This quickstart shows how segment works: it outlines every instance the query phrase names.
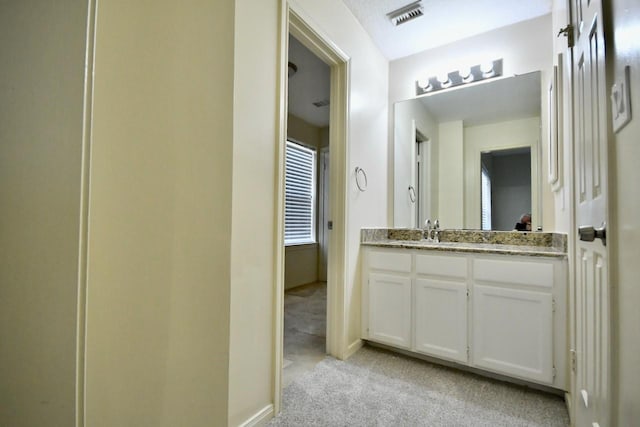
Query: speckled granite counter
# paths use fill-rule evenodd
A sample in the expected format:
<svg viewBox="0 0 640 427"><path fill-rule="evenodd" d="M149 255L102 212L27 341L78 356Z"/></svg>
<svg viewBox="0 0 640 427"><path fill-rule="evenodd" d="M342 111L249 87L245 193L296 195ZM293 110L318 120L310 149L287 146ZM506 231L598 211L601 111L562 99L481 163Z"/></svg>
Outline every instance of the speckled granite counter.
<svg viewBox="0 0 640 427"><path fill-rule="evenodd" d="M423 229L402 229L366 228L361 230L361 245L369 246L459 252L486 253L553 257L562 258L567 256L567 235L558 233L532 232L490 231L466 230L440 230L440 242L432 242L423 238Z"/></svg>

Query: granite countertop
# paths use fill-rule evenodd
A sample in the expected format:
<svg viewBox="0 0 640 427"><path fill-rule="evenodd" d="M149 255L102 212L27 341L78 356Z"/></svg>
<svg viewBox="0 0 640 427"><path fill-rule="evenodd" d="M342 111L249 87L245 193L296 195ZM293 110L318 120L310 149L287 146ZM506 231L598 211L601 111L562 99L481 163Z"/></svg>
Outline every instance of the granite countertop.
<svg viewBox="0 0 640 427"><path fill-rule="evenodd" d="M441 242L434 242L423 238L423 230L417 229L396 229L370 228L361 230L361 245L368 246L442 251L455 252L519 255L563 258L567 256L566 234L557 233L489 231L465 230L441 230Z"/></svg>

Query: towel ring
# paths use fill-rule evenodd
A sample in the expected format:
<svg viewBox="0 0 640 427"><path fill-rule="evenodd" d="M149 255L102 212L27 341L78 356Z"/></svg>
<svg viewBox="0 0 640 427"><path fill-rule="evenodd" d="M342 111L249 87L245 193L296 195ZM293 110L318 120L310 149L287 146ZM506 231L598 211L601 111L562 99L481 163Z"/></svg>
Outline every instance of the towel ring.
<svg viewBox="0 0 640 427"><path fill-rule="evenodd" d="M416 201L416 194L415 189L411 184L408 188L409 194L409 196L411 203L415 203Z"/></svg>
<svg viewBox="0 0 640 427"><path fill-rule="evenodd" d="M356 184L359 190L362 192L366 191L368 184L367 176L365 170L359 167L355 167L355 178ZM364 186L361 182L361 178L359 177L363 177L364 181Z"/></svg>

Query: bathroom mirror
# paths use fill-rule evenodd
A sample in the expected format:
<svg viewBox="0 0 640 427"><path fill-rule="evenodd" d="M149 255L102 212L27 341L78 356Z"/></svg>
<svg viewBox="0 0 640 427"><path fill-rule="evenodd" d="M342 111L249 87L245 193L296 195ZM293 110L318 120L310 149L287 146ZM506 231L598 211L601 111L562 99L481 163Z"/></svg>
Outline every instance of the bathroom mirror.
<svg viewBox="0 0 640 427"><path fill-rule="evenodd" d="M494 160L491 173L500 184L493 187L497 194L490 200L502 200L493 210L505 217L492 222L492 229L512 229L522 213L531 212L534 230L541 222L540 189L541 85L540 71L526 74L474 83L399 102L394 105L394 150L393 215L395 227L422 227L426 219L439 219L442 228L482 229L483 207L482 198L483 154L487 164L490 153L515 155L528 153L530 194L523 198L523 156ZM511 206L504 205L505 198L514 200Z"/></svg>

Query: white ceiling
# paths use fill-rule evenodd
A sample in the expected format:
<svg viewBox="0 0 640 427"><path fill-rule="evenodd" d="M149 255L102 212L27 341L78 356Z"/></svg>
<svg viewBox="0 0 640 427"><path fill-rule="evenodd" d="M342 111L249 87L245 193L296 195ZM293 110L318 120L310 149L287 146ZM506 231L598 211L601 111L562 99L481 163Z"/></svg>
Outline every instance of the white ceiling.
<svg viewBox="0 0 640 427"><path fill-rule="evenodd" d="M551 12L552 0L422 0L424 15L399 26L394 26L385 15L390 12L409 4L415 0L343 0L388 60L393 60L509 25L541 16Z"/></svg>
<svg viewBox="0 0 640 427"><path fill-rule="evenodd" d="M330 68L297 40L289 36L289 61L295 64L298 68L297 72L288 79L288 108L290 113L303 120L318 127L329 126L329 106L318 107L314 106L313 102L328 100L330 93Z"/></svg>
<svg viewBox="0 0 640 427"><path fill-rule="evenodd" d="M388 12L409 4L413 0L343 0L388 59L392 60L464 38L550 13L552 0L422 0L425 15L396 27L385 17ZM329 126L329 106L315 107L312 102L328 100L330 88L330 68L294 38L289 38L289 60L297 65L299 71L289 79L289 92L288 107L290 113L318 127ZM442 121L463 119L468 124L488 122L491 116L498 118L503 105L509 106L503 113L528 117L527 109L536 108L530 104L537 102L538 111L540 97L538 85L537 95L525 96L520 92L512 90L488 94L482 92L484 84L476 84L476 90L466 86L463 93L455 89L450 89L443 92L452 94L450 106L443 105L444 100L438 108L430 107ZM466 107L480 104L485 107L472 109ZM428 103L429 96L421 99ZM499 95L502 102L496 102Z"/></svg>

